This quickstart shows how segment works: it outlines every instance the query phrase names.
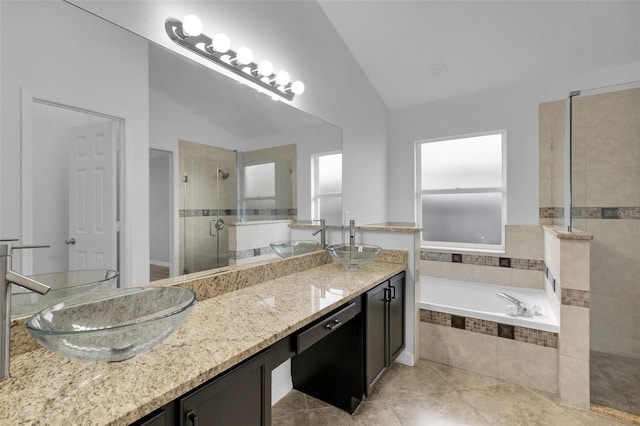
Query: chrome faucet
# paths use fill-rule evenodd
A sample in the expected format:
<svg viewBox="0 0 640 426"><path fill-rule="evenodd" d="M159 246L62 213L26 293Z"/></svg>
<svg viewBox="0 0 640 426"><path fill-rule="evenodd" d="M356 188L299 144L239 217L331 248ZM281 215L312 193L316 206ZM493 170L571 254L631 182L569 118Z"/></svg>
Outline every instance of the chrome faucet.
<svg viewBox="0 0 640 426"><path fill-rule="evenodd" d="M495 295L503 299L516 306L517 310L517 315L519 316L530 317L535 315L534 311L528 308L524 303L512 296L501 292L499 292Z"/></svg>
<svg viewBox="0 0 640 426"><path fill-rule="evenodd" d="M314 236L318 234L319 232L321 235L321 241L320 243L322 250L326 249L326 223L325 219L318 219L320 220L315 220L320 222L320 228L313 232L312 235Z"/></svg>
<svg viewBox="0 0 640 426"><path fill-rule="evenodd" d="M11 314L11 283L16 284L35 292L44 295L50 290L50 287L40 282L20 274L11 270L12 251L17 249L40 248L50 247L46 245L35 245L13 246L7 241L17 241L15 240L0 240L0 278L0 312L0 343L3 347L0 347L0 381L8 378L10 374L10 336Z"/></svg>

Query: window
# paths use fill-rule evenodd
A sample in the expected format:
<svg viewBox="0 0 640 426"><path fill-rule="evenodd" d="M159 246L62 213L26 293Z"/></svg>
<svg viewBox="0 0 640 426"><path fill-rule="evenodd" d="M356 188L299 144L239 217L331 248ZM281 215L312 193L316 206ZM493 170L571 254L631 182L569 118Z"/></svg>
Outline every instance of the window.
<svg viewBox="0 0 640 426"><path fill-rule="evenodd" d="M421 237L421 246L435 248L504 251L504 228L506 216L506 134L504 130L456 137L420 141L416 143L417 159L417 215L419 224L423 229Z"/></svg>
<svg viewBox="0 0 640 426"><path fill-rule="evenodd" d="M342 153L325 153L312 156L312 220L325 219L327 223L336 224L342 224Z"/></svg>
<svg viewBox="0 0 640 426"><path fill-rule="evenodd" d="M243 208L245 209L275 209L276 205L275 162L269 162L260 164L246 165L243 168Z"/></svg>

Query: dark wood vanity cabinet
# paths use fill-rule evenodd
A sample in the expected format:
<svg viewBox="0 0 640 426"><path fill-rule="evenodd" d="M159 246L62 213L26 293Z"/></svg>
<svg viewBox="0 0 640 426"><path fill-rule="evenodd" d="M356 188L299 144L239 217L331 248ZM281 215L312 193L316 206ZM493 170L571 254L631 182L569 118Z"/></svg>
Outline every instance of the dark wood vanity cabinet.
<svg viewBox="0 0 640 426"><path fill-rule="evenodd" d="M220 375L133 424L132 426L211 426L215 425L234 426L267 426L271 425L271 351L268 349Z"/></svg>
<svg viewBox="0 0 640 426"><path fill-rule="evenodd" d="M365 340L365 391L368 396L379 378L383 375L387 367L391 365L404 348L405 322L405 273L403 272L368 291L364 296L364 304L365 326L364 334Z"/></svg>

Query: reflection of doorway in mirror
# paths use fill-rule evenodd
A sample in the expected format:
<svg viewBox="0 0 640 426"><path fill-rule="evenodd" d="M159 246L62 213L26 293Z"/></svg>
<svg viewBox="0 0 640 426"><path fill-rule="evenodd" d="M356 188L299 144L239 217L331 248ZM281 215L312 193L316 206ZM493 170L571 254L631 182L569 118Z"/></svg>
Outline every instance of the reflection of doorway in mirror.
<svg viewBox="0 0 640 426"><path fill-rule="evenodd" d="M24 243L48 243L50 248L22 253L22 272L28 274L84 269L119 269L118 224L118 187L119 157L123 126L121 119L50 101L33 98L25 101L22 144L23 152L32 154L23 156L22 212L23 221L21 237Z"/></svg>
<svg viewBox="0 0 640 426"><path fill-rule="evenodd" d="M173 209L172 184L172 173L173 152L150 148L149 159L149 238L150 260L150 281L154 281L171 277L173 224L172 213Z"/></svg>

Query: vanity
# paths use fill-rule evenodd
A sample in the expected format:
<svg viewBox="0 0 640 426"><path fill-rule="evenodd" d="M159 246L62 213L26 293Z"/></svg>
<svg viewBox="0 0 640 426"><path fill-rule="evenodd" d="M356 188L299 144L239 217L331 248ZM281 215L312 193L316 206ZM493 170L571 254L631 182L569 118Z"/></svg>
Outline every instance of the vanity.
<svg viewBox="0 0 640 426"><path fill-rule="evenodd" d="M357 271L346 271L342 266L330 262L326 253L321 252L190 280L177 281L172 284L196 288L200 300L183 326L160 345L127 361L116 363L94 363L71 360L43 349L35 349L12 358L12 377L0 384L1 405L0 418L8 424L181 425L206 425L212 419L225 419L224 424L270 424L271 398L271 371L290 357L293 387L353 413L371 390L371 386L401 349L404 323L395 321L394 306L401 305L407 261L406 252L391 250L389 254ZM212 297L205 289L214 286L229 290ZM229 282L242 288L230 289ZM382 360L374 368L373 360Z"/></svg>

